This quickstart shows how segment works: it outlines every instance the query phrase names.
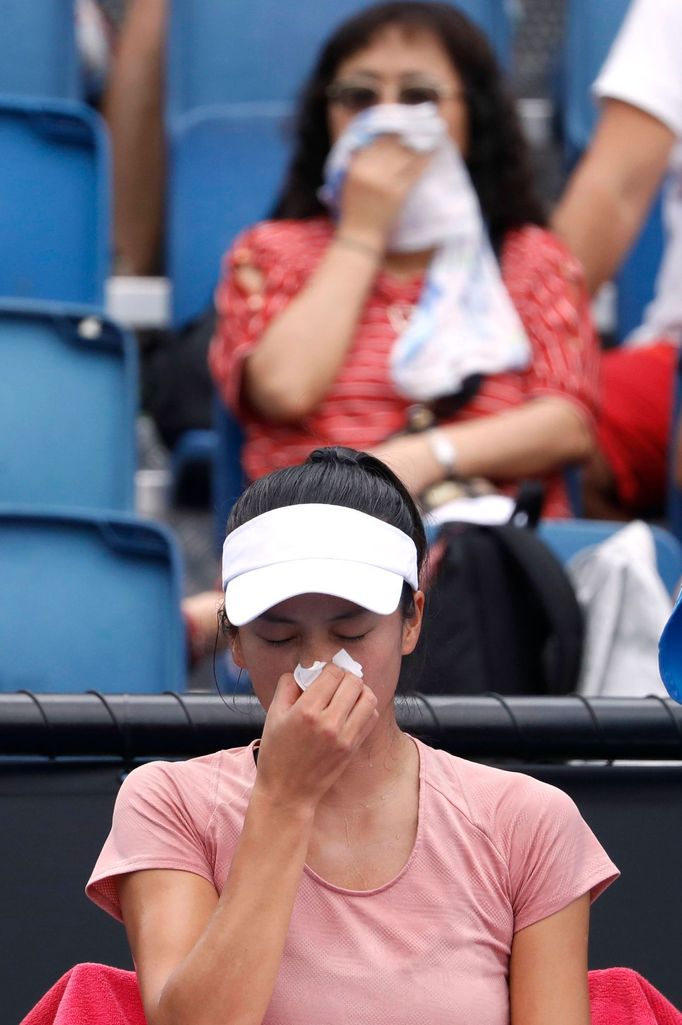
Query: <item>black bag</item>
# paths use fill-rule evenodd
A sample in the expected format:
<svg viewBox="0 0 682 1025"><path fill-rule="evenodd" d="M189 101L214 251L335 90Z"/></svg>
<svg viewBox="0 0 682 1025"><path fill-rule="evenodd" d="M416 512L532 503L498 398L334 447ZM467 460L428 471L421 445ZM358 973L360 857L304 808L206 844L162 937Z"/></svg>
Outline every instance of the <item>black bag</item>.
<svg viewBox="0 0 682 1025"><path fill-rule="evenodd" d="M417 650L403 661L400 683L402 691L430 694L475 695L493 691L505 695L560 695L576 690L583 644L583 619L573 588L560 562L531 528L516 525L484 526L465 523L444 524L435 546L434 557L439 559L426 596L426 614Z"/></svg>
<svg viewBox="0 0 682 1025"><path fill-rule="evenodd" d="M209 344L214 331L216 316L212 305L197 318L178 331L145 332L141 364L143 409L150 414L165 445L171 450L186 431L193 430L206 430L212 428L212 408L214 388L207 362Z"/></svg>

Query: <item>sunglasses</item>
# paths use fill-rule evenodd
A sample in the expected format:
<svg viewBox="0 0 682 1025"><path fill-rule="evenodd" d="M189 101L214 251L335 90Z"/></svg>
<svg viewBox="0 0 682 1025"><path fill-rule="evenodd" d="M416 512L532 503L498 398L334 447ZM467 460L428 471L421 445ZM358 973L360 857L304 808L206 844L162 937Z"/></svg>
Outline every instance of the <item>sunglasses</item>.
<svg viewBox="0 0 682 1025"><path fill-rule="evenodd" d="M382 94L379 87L368 84L340 80L330 84L326 91L328 101L336 104L353 113L358 113L382 102ZM437 105L444 100L461 96L461 90L454 89L437 82L416 82L400 86L397 94L396 103L407 105L416 105L424 103L432 103Z"/></svg>

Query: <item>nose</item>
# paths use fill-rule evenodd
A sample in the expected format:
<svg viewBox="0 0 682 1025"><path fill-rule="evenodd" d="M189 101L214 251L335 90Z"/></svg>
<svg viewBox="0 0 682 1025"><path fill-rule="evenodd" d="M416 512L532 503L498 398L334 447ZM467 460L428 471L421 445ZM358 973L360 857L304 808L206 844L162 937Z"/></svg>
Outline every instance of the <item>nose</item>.
<svg viewBox="0 0 682 1025"><path fill-rule="evenodd" d="M313 642L307 643L300 649L298 661L301 665L307 668L311 666L315 661L326 662L331 662L333 657L340 648L338 644L330 644L328 641L324 642L321 641L317 643Z"/></svg>

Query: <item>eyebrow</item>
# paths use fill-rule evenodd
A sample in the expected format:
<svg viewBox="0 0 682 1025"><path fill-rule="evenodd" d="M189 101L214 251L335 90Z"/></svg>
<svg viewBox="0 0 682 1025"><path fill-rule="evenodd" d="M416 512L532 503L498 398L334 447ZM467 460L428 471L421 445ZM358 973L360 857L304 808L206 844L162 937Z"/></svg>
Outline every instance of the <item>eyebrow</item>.
<svg viewBox="0 0 682 1025"><path fill-rule="evenodd" d="M278 615L268 611L262 614L259 618L273 624L296 625L297 621L287 617ZM370 611L362 608L357 610L351 610L340 613L330 618L329 622L343 621L359 617Z"/></svg>

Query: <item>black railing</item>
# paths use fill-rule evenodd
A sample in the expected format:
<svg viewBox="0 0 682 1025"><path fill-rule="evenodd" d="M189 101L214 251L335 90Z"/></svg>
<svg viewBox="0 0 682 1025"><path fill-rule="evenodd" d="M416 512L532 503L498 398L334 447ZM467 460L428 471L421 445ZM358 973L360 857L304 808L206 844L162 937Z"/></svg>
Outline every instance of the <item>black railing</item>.
<svg viewBox="0 0 682 1025"><path fill-rule="evenodd" d="M654 697L637 699L562 697L503 697L492 694L479 697L414 696L397 699L399 724L405 729L450 752L469 757L529 760L590 759L682 760L682 704ZM40 694L25 691L0 695L0 756L40 756L50 758L81 756L109 756L129 761L154 757L186 757L245 744L261 733L264 713L255 698L239 695L222 698L211 694L104 695L94 691L76 694Z"/></svg>

